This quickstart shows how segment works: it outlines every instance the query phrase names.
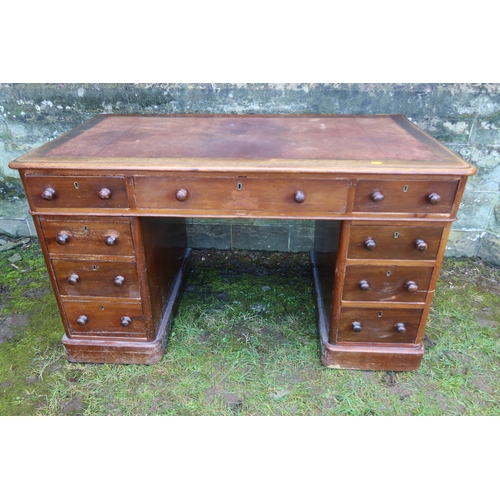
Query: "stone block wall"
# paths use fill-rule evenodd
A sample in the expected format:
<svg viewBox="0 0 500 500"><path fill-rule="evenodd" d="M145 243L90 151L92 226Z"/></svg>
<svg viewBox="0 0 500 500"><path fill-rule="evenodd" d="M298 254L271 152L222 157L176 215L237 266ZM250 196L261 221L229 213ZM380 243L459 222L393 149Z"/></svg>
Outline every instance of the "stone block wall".
<svg viewBox="0 0 500 500"><path fill-rule="evenodd" d="M34 236L34 229L16 172L7 168L10 161L58 136L99 113L175 113L272 114L302 113L337 114L402 114L477 167L479 173L470 179L459 212L459 219L454 223L447 251L448 256L477 256L500 266L500 84L307 84L5 84L0 83L0 233L15 236ZM309 251L315 224L305 221L227 221L190 219L189 224L189 243L195 247L243 248L299 251Z"/></svg>

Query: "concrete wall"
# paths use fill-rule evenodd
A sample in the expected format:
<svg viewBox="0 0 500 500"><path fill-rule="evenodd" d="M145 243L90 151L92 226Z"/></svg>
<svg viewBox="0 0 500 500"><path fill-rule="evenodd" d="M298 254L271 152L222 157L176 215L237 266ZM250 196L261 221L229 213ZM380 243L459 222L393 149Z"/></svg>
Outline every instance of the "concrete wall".
<svg viewBox="0 0 500 500"><path fill-rule="evenodd" d="M459 220L454 223L447 251L448 256L478 256L500 266L500 84L304 84L0 84L0 225L0 233L21 236L33 234L33 227L16 173L7 168L9 161L54 138L99 113L307 113L360 114L396 113L404 115L478 168L478 174L469 181L459 213ZM305 221L285 222L245 221L246 230L241 230L241 223L227 225L216 221L191 220L189 228L190 242L193 246L238 247L251 247L274 250L308 250L314 227ZM251 240L243 236L250 224L253 236Z"/></svg>

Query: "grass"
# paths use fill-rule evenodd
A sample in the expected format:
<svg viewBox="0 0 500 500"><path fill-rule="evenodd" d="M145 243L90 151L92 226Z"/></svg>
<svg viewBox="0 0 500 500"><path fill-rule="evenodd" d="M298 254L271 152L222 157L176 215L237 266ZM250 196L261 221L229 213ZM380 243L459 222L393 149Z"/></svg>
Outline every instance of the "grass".
<svg viewBox="0 0 500 500"><path fill-rule="evenodd" d="M8 318L25 318L25 322L12 322L12 337L0 345L0 415L499 415L500 319L500 270L478 260L446 258L436 293L425 336L426 351L420 369L412 373L330 370L321 365L314 303L307 256L302 254L279 254L200 252L183 297L164 358L156 365L105 365L68 363L60 342L63 330L38 243L33 242L0 254L2 303L0 327L5 329ZM13 267L7 259L17 252L23 257Z"/></svg>

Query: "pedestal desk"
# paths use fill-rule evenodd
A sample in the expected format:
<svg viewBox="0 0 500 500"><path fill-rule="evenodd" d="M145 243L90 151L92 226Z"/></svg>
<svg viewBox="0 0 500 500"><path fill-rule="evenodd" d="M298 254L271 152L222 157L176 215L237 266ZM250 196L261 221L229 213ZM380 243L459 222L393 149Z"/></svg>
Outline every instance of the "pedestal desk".
<svg viewBox="0 0 500 500"><path fill-rule="evenodd" d="M419 367L424 350L422 339L450 227L455 219L466 181L475 169L402 116L262 115L99 115L66 134L9 164L11 168L19 169L65 328L63 343L70 361L105 363L155 363L161 359L186 275L189 253L186 243L185 217L315 219L315 244L311 257L317 301L318 325L323 365L336 368L413 370Z"/></svg>

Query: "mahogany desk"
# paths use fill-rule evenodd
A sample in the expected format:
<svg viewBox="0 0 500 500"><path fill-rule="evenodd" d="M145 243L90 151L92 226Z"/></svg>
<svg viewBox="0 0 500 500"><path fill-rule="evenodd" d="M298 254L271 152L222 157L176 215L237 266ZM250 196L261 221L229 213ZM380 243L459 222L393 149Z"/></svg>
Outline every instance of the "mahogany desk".
<svg viewBox="0 0 500 500"><path fill-rule="evenodd" d="M311 219L316 221L315 251L311 254L317 298L318 321L323 365L338 368L410 370L418 368L424 351L422 338L451 224L455 219L468 176L476 173L474 168L402 116L260 115L241 116L159 115L99 115L59 138L12 162L9 167L19 169L37 230L66 332L62 340L69 360L79 362L151 364L161 360L177 303L180 297L190 249L186 248L185 217Z"/></svg>

